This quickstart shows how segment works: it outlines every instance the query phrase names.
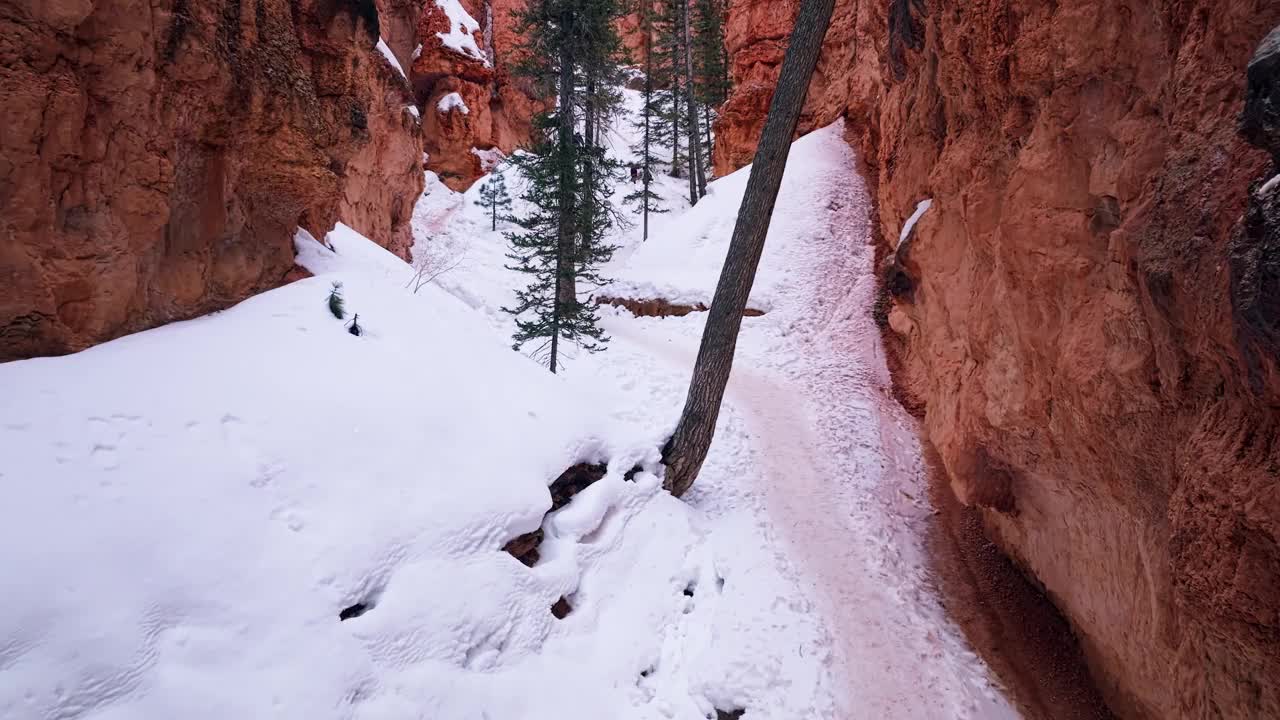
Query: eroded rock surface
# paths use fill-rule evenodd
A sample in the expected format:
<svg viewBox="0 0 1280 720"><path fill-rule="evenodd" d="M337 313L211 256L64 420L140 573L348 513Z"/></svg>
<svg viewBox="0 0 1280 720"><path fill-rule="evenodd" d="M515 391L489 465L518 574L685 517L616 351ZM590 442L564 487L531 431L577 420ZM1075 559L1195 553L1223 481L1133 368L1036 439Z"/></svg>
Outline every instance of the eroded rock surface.
<svg viewBox="0 0 1280 720"><path fill-rule="evenodd" d="M894 257L895 294L885 318L900 388L922 416L958 498L981 509L986 532L1042 586L1073 625L1096 680L1112 708L1125 717L1280 717L1280 407L1274 192L1258 190L1275 171L1274 35L1250 68L1243 132L1264 149L1251 148L1236 131L1246 94L1246 67L1267 30L1280 20L1280 6L1235 0L1158 6L1120 0L950 5L918 0L866 3L842 0L805 110L808 128L845 113L877 189L883 257ZM782 52L776 2L732 4L729 37L737 88L723 116L716 158L720 172L749 161ZM914 231L909 252L896 252L901 225L924 197L934 201Z"/></svg>
<svg viewBox="0 0 1280 720"><path fill-rule="evenodd" d="M422 49L412 66L412 78L423 116L428 158L427 168L436 172L448 187L464 191L486 171L491 150L509 153L529 140L533 117L543 105L524 81L512 75L520 44L516 13L523 9L523 0L471 0L462 4L469 16L460 24L433 2L428 2L420 21L417 36ZM461 52L443 42L440 35L456 25L455 31L471 36L480 54Z"/></svg>
<svg viewBox="0 0 1280 720"><path fill-rule="evenodd" d="M420 127L404 106L412 100L409 85L375 50L380 21L372 0L220 0L206 3L189 0L16 0L0 5L0 82L6 106L0 149L0 360L73 351L121 334L219 309L280 282L293 265L292 235L299 224L320 236L340 219L398 253L408 249L411 206L422 187Z"/></svg>
<svg viewBox="0 0 1280 720"><path fill-rule="evenodd" d="M802 131L844 115L877 190L881 246L894 291L881 308L901 394L918 410L958 498L980 509L987 534L1043 588L1073 625L1093 674L1110 706L1123 717L1280 717L1280 391L1280 298L1273 161L1278 138L1277 34L1255 49L1280 18L1280 5L1241 0L1203 0L1160 6L1123 0L942 4L935 0L839 1L818 74L810 90ZM733 2L728 25L736 89L722 117L715 157L719 173L750 161L796 3ZM905 220L925 197L934 201L902 249L897 241Z"/></svg>

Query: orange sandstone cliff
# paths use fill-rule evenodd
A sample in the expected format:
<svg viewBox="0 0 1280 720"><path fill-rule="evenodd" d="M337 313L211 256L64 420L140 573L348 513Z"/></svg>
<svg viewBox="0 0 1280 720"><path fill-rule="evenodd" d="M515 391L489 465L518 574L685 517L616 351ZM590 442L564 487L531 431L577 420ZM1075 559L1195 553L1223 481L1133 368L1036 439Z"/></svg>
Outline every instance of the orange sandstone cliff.
<svg viewBox="0 0 1280 720"><path fill-rule="evenodd" d="M438 173L443 183L456 190L465 190L486 171L497 156L490 151L510 152L528 141L534 115L543 105L512 71L520 45L516 13L523 9L523 0L464 0L459 6L465 15L451 18L444 5L428 0L416 30L419 48L412 64L411 75L423 117L426 140L427 168ZM464 49L459 50L457 39L463 39ZM452 33L455 41L444 41Z"/></svg>
<svg viewBox="0 0 1280 720"><path fill-rule="evenodd" d="M1280 5L1262 0L972 2L840 0L802 121L804 131L845 115L876 192L886 295L879 309L900 392L917 410L957 498L980 509L985 533L1035 581L1069 621L1100 691L1117 715L1138 718L1280 718L1280 235L1275 183L1259 190L1276 171L1269 153L1280 151L1280 89L1280 47L1250 70L1253 148L1237 130L1246 99L1246 69L1260 41L1280 20ZM736 88L721 117L715 159L719 173L750 162L797 2L732 2L727 34ZM913 232L899 243L903 223L923 199L933 200Z"/></svg>
<svg viewBox="0 0 1280 720"><path fill-rule="evenodd" d="M403 38L404 13L381 16L373 0L17 0L0 4L0 83L5 101L5 127L0 136L0 359L70 352L122 334L215 310L279 283L293 265L292 237L298 224L319 235L341 220L402 255L408 251L412 205L421 191L421 127L405 106L413 101L410 85L375 48L381 29Z"/></svg>

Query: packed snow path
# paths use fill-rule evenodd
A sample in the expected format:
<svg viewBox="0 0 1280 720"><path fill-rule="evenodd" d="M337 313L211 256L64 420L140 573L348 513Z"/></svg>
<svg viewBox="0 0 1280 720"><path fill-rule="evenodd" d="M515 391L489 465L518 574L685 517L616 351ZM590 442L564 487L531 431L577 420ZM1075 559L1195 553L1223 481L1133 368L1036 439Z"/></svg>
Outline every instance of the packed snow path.
<svg viewBox="0 0 1280 720"><path fill-rule="evenodd" d="M928 508L919 448L906 413L889 394L889 378L870 311L874 293L867 195L837 126L801 141L793 155L760 275L759 301L773 310L762 318L747 318L725 405L744 419L742 434L758 466L741 477L764 510L765 521L781 540L777 547L807 595L814 598L832 642L836 717L987 718L1016 715L988 681L987 673L943 614L926 576L922 546ZM616 340L640 347L687 379L697 353L701 319L637 320L619 312L608 325ZM740 190L730 187L705 201L694 212L719 216L707 222L672 217L663 228L698 227L721 233L730 229ZM682 247L697 247L699 238L672 234L643 249L645 273L662 266L655 256L664 252L683 273ZM658 285L621 268L620 288L647 289ZM716 490L696 486L689 500L696 507L716 504ZM710 291L713 272L701 287L678 293L688 299ZM716 444L726 443L726 428L721 428ZM738 175L721 183L746 180Z"/></svg>

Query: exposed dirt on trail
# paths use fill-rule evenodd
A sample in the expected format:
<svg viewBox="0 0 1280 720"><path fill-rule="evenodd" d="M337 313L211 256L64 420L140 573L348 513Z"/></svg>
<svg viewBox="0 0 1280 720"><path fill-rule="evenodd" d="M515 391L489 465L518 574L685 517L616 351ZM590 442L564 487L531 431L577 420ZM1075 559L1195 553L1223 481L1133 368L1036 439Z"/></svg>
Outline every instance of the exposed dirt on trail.
<svg viewBox="0 0 1280 720"><path fill-rule="evenodd" d="M622 308L627 310L637 317L681 317L694 312L707 312L709 308L704 303L688 304L673 303L663 298L651 299L637 299L603 296L596 298L597 305L609 305ZM766 314L763 310L747 307L742 314L746 317L758 317Z"/></svg>

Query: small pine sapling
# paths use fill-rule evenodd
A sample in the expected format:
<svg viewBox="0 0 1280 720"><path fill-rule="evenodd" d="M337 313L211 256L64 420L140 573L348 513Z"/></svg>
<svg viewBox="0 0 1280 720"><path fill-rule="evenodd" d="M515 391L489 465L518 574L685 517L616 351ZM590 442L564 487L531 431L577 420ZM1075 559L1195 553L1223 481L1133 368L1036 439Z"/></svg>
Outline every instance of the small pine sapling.
<svg viewBox="0 0 1280 720"><path fill-rule="evenodd" d="M499 168L495 168L480 189L478 204L487 209L491 217L491 230L496 231L497 223L499 219L507 220L512 206L512 200L506 187L504 176L499 170Z"/></svg>
<svg viewBox="0 0 1280 720"><path fill-rule="evenodd" d="M338 319L344 319L345 313L344 299L342 295L342 284L339 282L333 282L327 301L330 312Z"/></svg>
<svg viewBox="0 0 1280 720"><path fill-rule="evenodd" d="M362 336L363 330L358 323L358 313L356 313L348 327L348 332L354 336Z"/></svg>

